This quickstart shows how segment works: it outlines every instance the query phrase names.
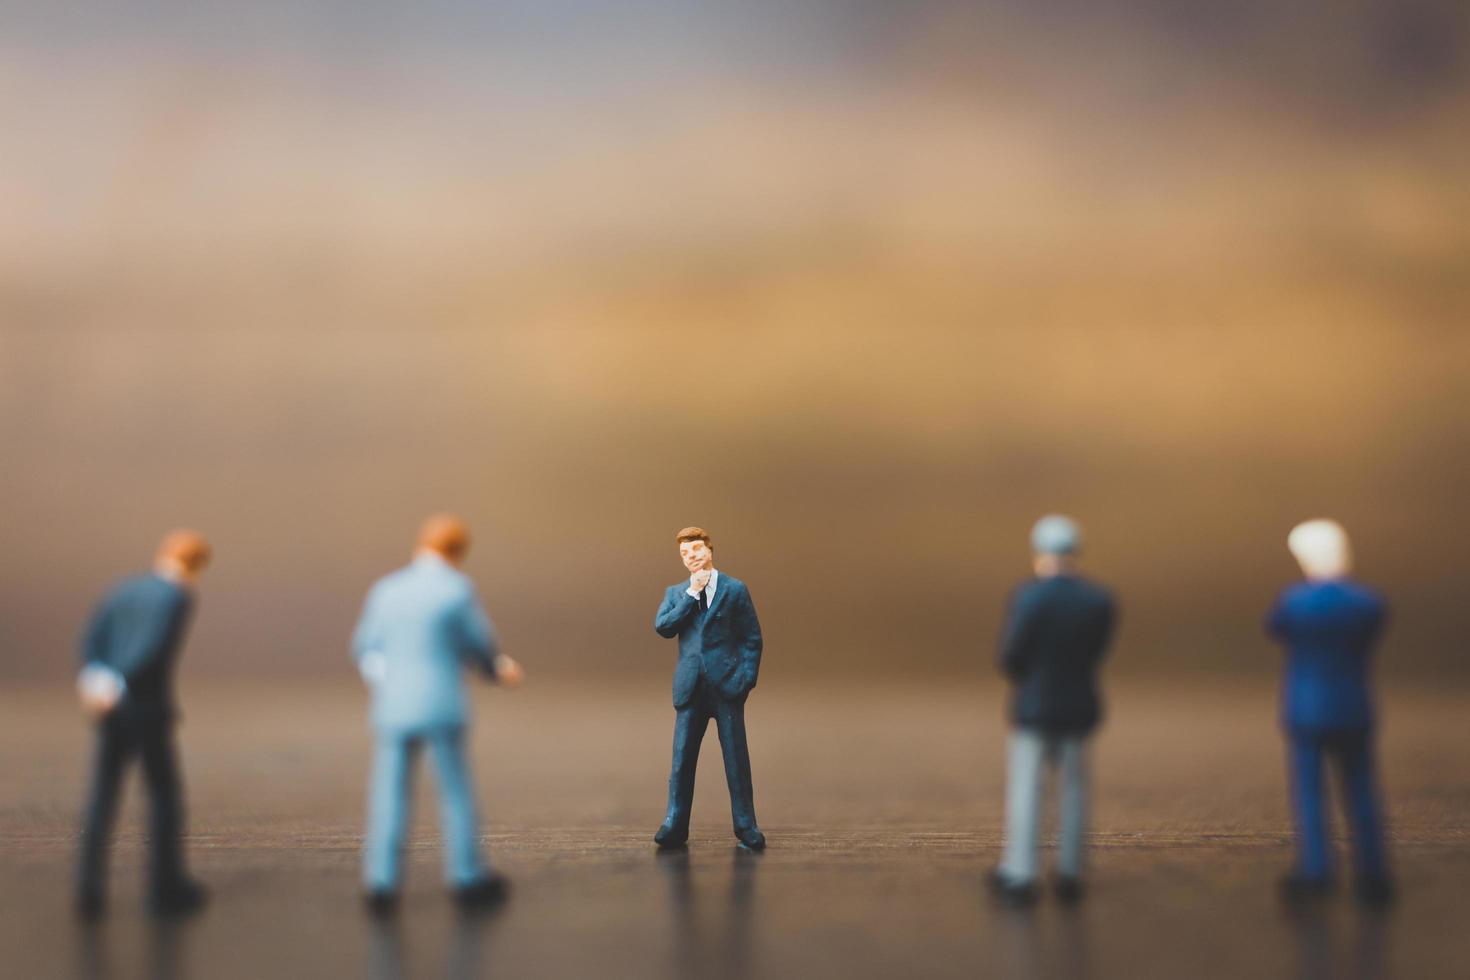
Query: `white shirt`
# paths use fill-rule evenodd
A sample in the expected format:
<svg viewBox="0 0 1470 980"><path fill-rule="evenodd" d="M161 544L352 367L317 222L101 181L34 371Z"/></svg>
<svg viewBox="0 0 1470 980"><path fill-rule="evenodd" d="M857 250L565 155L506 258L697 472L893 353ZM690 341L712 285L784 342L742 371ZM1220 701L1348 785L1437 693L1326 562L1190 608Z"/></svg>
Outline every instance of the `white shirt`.
<svg viewBox="0 0 1470 980"><path fill-rule="evenodd" d="M706 598L706 609L712 606L717 584L718 574L717 570L710 569L710 577L704 590L704 594ZM699 594L692 586L686 589L686 594L697 599Z"/></svg>

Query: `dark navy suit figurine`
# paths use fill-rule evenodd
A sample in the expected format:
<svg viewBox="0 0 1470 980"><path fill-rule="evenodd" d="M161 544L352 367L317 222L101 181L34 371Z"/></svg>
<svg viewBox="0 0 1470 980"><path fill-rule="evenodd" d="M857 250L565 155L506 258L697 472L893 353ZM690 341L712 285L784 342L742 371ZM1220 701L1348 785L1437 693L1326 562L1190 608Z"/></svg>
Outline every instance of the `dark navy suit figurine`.
<svg viewBox="0 0 1470 980"><path fill-rule="evenodd" d="M663 848L678 847L687 841L698 755L709 721L714 719L720 743L731 802L734 830L741 846L757 850L765 847L765 838L757 825L744 717L745 700L757 681L763 643L759 622L749 593L743 582L715 570L709 536L703 529L689 526L676 535L681 559L690 572L690 579L668 587L653 624L661 637L679 639L679 653L673 681L673 701L676 713L667 813L654 839Z"/></svg>
<svg viewBox="0 0 1470 980"><path fill-rule="evenodd" d="M990 878L991 889L1006 900L1025 903L1037 898L1037 850L1044 765L1056 766L1060 773L1060 818L1056 885L1059 898L1072 902L1082 896L1083 851L1089 792L1087 753L1090 735L1100 722L1102 712L1096 676L1110 640L1115 620L1115 605L1108 591L1076 574L1074 562L1082 540L1079 528L1067 517L1048 515L1032 528L1034 577L1015 589L1001 639L1000 668L1012 684L1004 855Z"/></svg>
<svg viewBox="0 0 1470 980"><path fill-rule="evenodd" d="M1354 841L1359 895L1366 902L1380 904L1391 900L1392 890L1383 841L1383 814L1376 782L1373 745L1375 716L1370 689L1370 660L1386 619L1386 605L1375 592L1349 579L1351 553L1346 533L1336 522L1314 519L1293 529L1287 543L1308 580L1285 590L1269 615L1267 631L1286 647L1282 722L1289 744L1290 772L1298 851L1296 867L1282 882L1284 896L1295 899L1327 892L1332 880L1325 798L1324 764L1330 759L1337 770Z"/></svg>
<svg viewBox="0 0 1470 980"><path fill-rule="evenodd" d="M130 578L113 589L94 610L82 642L83 668L77 683L84 710L96 721L98 733L95 768L83 826L77 897L77 913L92 918L104 910L107 848L125 768L135 757L140 759L151 805L149 880L151 907L159 913L188 913L205 905L205 889L186 875L180 844L183 820L183 802L173 737L175 716L172 673L189 624L193 604L192 583L209 559L209 545L196 531L174 531L162 541L152 573Z"/></svg>

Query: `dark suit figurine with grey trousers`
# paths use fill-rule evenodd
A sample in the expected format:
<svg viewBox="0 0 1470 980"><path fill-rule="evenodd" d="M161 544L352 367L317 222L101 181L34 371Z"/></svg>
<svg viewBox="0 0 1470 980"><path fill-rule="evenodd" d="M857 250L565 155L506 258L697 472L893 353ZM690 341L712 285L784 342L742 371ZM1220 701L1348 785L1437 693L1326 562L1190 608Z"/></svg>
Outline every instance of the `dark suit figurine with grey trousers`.
<svg viewBox="0 0 1470 980"><path fill-rule="evenodd" d="M692 597L687 581L668 587L653 624L656 632L664 638L679 638L679 654L673 681L673 702L676 712L667 814L654 840L662 847L676 847L687 841L699 749L710 719L716 724L731 801L734 832L742 846L759 850L766 845L755 816L751 770L744 718L745 701L757 680L763 644L759 621L747 587L740 580L716 570L709 587Z"/></svg>

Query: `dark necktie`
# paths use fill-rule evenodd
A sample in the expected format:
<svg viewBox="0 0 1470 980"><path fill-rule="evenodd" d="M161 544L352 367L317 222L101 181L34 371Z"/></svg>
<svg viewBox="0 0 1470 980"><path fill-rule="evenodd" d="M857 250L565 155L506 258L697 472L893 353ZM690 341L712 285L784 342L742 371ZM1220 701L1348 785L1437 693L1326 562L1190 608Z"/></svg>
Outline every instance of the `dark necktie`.
<svg viewBox="0 0 1470 980"><path fill-rule="evenodd" d="M705 613L707 611L708 605L707 593L705 589L701 589L698 594L698 601L701 614Z"/></svg>

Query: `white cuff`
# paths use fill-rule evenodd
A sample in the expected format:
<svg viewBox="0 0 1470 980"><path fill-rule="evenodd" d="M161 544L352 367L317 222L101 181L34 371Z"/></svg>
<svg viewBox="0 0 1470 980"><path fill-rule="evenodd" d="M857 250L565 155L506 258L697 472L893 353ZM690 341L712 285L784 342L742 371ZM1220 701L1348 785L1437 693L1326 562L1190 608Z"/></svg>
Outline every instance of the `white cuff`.
<svg viewBox="0 0 1470 980"><path fill-rule="evenodd" d="M126 693L127 687L124 677L117 671L106 665L93 663L85 666L77 677L77 690L82 697L94 700L104 700L115 703Z"/></svg>

